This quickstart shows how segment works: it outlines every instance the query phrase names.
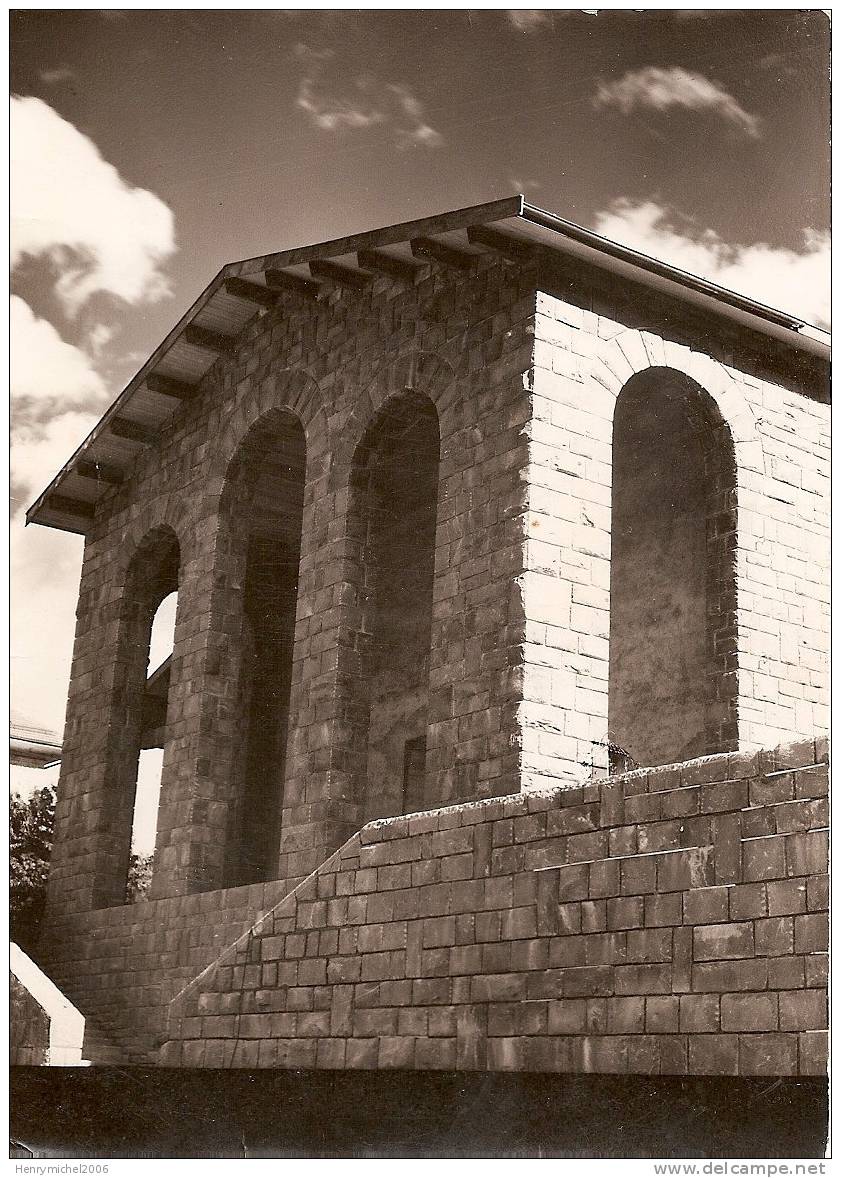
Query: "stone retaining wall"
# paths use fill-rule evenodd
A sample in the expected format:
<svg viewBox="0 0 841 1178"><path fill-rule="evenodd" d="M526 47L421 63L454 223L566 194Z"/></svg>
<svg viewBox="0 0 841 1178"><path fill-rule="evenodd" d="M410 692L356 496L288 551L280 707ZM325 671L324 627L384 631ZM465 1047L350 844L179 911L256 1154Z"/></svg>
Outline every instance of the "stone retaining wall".
<svg viewBox="0 0 841 1178"><path fill-rule="evenodd" d="M173 1001L160 1062L167 1066L466 1069L672 1074L799 1075L822 1073L826 1066L827 862L827 746L819 739L752 754L732 753L634 773L546 796L517 795L370 823L261 919Z"/></svg>

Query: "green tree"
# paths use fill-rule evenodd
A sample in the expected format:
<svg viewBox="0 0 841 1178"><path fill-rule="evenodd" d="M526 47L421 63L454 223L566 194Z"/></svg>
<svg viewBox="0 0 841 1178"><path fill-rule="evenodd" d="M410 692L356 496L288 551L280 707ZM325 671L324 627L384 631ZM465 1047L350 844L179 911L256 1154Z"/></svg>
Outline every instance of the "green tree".
<svg viewBox="0 0 841 1178"><path fill-rule="evenodd" d="M51 786L35 791L26 801L16 792L10 798L10 937L29 953L37 943L44 907L50 855L52 847L56 797Z"/></svg>
<svg viewBox="0 0 841 1178"><path fill-rule="evenodd" d="M126 903L132 903L140 901L146 898L151 881L154 859L154 853L145 856L132 853L130 857L126 891Z"/></svg>
<svg viewBox="0 0 841 1178"><path fill-rule="evenodd" d="M37 945L45 902L50 857L52 848L56 798L52 787L43 787L25 800L16 792L10 797L10 938L29 954ZM154 859L153 854L144 856L133 853L130 858L125 900L130 904L144 899L150 885Z"/></svg>

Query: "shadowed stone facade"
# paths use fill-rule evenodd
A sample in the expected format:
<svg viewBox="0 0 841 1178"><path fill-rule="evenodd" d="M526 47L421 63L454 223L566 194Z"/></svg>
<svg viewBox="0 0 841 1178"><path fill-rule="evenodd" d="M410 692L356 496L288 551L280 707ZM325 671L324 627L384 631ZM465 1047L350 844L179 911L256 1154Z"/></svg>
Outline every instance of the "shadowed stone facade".
<svg viewBox="0 0 841 1178"><path fill-rule="evenodd" d="M123 469L88 502L41 497L42 523L76 511L86 535L43 954L55 976L112 1043L100 1058L151 1059L167 1037L165 1062L233 1065L232 1041L264 1039L254 1065L464 1067L608 1070L814 1071L821 978L805 962L820 938L822 788L803 785L825 770L814 736L826 730L828 457L822 362L797 335L762 346L760 317L742 327L711 302L705 317L670 294L579 263L570 271L546 243L507 244L471 228L470 212L353 241L358 267L319 262L305 280L298 251L244 264L214 282L197 316L153 356L155 370L102 433L129 445ZM152 616L174 587L179 596L168 688L155 866L149 902L123 906ZM198 1009L165 1031L166 1004L241 935L260 940L258 961L235 959L271 1006L232 1009L225 964L213 976L226 1033L193 1035ZM798 879L806 905L778 914L766 891L745 920L731 913L728 888ZM678 787L651 773L592 784L627 764L654 765L714 756ZM641 858L601 894L572 866L625 856ZM704 962L763 958L749 987L728 976L699 989ZM454 889L463 880L459 910L414 911L429 888ZM771 840L774 874L744 877L752 839ZM356 1002L360 986L394 988L380 1022ZM775 918L793 925L781 933L772 985L762 949ZM756 751L795 741L803 757L773 768ZM754 793L779 771L794 791L767 805ZM590 1046L521 1047L521 1037L569 1034ZM774 996L767 1014L739 1013L742 990ZM751 950L703 955L731 926ZM696 888L727 908L727 919L697 915ZM143 435L139 417L168 396L173 409ZM645 918L659 892L677 896L663 924ZM583 972L546 995L531 988L566 968ZM536 838L562 859L525 863L526 844ZM521 1028L519 1018L533 1000L545 1008L541 1029ZM618 1065L599 1035L631 1035ZM722 782L725 801L698 801L699 782ZM674 1044L639 1046L663 1019ZM597 900L594 928L566 926ZM720 1048L687 1046L694 1032L721 1037ZM232 333L230 301L253 310ZM380 918L395 887L406 910ZM303 914L307 904L332 906L330 921ZM638 823L666 823L649 845ZM811 830L808 852L785 849ZM385 973L364 979L370 956ZM412 856L389 859L399 841ZM334 890L353 871L351 891Z"/></svg>

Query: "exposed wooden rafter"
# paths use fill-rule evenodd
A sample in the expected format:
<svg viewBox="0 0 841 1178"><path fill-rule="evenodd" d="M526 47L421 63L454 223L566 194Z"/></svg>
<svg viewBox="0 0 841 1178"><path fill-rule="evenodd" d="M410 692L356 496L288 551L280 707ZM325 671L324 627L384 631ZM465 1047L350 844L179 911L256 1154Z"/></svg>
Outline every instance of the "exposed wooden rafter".
<svg viewBox="0 0 841 1178"><path fill-rule="evenodd" d="M223 285L226 292L231 295L263 307L274 307L278 300L278 294L264 286L236 277L225 278Z"/></svg>
<svg viewBox="0 0 841 1178"><path fill-rule="evenodd" d="M373 250L360 250L357 254L358 265L363 269L370 270L383 274L394 280L412 285L416 283L420 277L428 273L428 267L423 264L414 264L381 251Z"/></svg>
<svg viewBox="0 0 841 1178"><path fill-rule="evenodd" d="M97 482L115 486L121 484L124 477L123 472L114 466L88 460L78 460L74 467L74 472L81 477Z"/></svg>
<svg viewBox="0 0 841 1178"><path fill-rule="evenodd" d="M531 259L535 254L535 246L531 243L500 232L487 226L480 225L467 228L468 241L472 244L476 244L495 251L513 260L524 261Z"/></svg>
<svg viewBox="0 0 841 1178"><path fill-rule="evenodd" d="M48 501L49 510L80 519L89 520L93 518L95 509L95 504L54 493L49 496Z"/></svg>
<svg viewBox="0 0 841 1178"><path fill-rule="evenodd" d="M371 285L373 280L370 274L328 261L315 260L309 263L309 269L314 278L325 279L351 289L358 290L364 289Z"/></svg>
<svg viewBox="0 0 841 1178"><path fill-rule="evenodd" d="M198 385L191 384L154 373L149 373L145 379L145 384L151 392L180 400L191 400L198 394Z"/></svg>
<svg viewBox="0 0 841 1178"><path fill-rule="evenodd" d="M320 283L303 278L298 275L282 270L269 268L265 272L265 280L268 287L280 290L289 290L312 299L317 299L321 291Z"/></svg>
<svg viewBox="0 0 841 1178"><path fill-rule="evenodd" d="M457 249L440 241L430 238L423 237L412 239L410 243L412 254L417 257L434 261L441 265L463 271L469 271L475 269L480 260L480 256Z"/></svg>
<svg viewBox="0 0 841 1178"><path fill-rule="evenodd" d="M184 330L183 337L187 344L200 347L222 354L232 354L236 347L236 341L234 337L225 335L194 324L188 324Z"/></svg>
<svg viewBox="0 0 841 1178"><path fill-rule="evenodd" d="M158 432L142 424L123 417L115 416L108 421L108 428L112 434L126 440L146 445L151 444Z"/></svg>

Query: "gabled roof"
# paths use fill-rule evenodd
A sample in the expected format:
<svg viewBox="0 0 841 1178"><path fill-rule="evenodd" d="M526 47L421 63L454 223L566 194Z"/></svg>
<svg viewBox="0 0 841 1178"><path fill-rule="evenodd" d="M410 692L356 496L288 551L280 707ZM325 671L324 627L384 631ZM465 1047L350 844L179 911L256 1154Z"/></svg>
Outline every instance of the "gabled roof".
<svg viewBox="0 0 841 1178"><path fill-rule="evenodd" d="M238 335L252 317L275 304L284 292L295 291L298 297L316 300L337 285L350 290L365 289L377 274L405 283L417 282L432 261L469 271L486 252L498 252L516 258L547 250L565 260L606 271L619 280L643 285L764 338L813 362L828 359L828 335L798 319L613 242L560 217L528 204L523 196L518 196L322 243L271 254L226 265L150 357L27 513L27 521L84 534L99 498L128 475L138 452L150 443L181 402L195 397L200 381L221 354L234 352Z"/></svg>

